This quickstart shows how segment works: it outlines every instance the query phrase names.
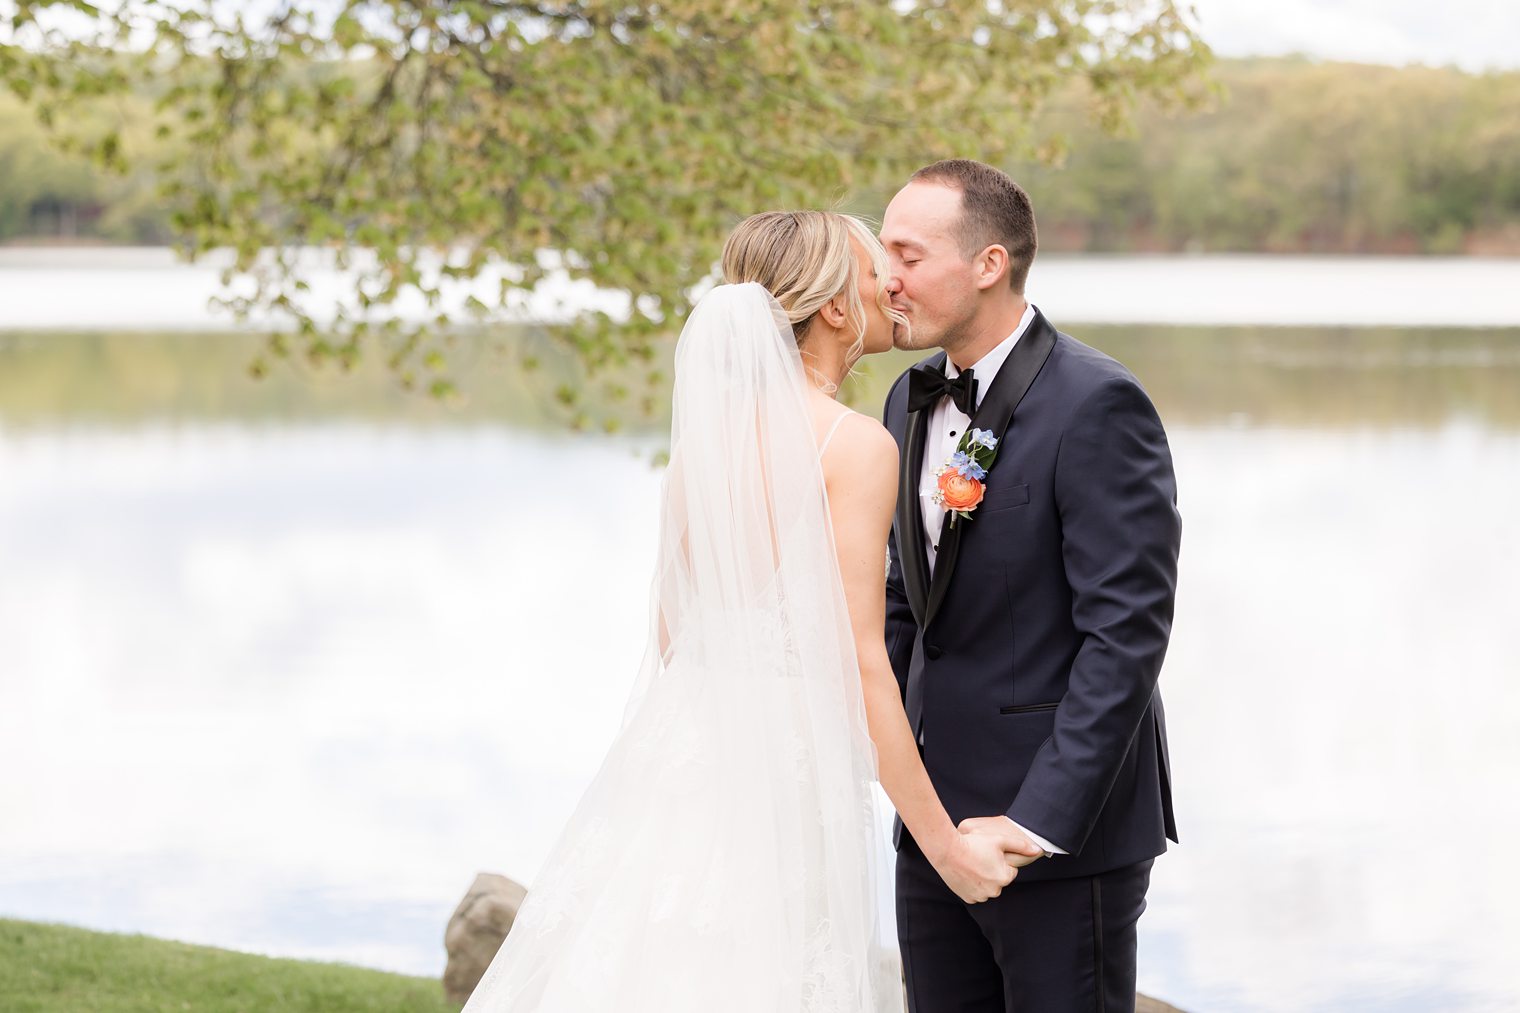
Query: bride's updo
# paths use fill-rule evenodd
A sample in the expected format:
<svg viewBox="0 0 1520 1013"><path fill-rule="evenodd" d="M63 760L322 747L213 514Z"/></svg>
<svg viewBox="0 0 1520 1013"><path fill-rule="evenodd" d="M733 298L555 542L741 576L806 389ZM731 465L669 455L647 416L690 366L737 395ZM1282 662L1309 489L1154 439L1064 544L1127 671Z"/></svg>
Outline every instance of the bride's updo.
<svg viewBox="0 0 1520 1013"><path fill-rule="evenodd" d="M745 218L728 237L721 256L725 283L757 282L770 291L787 314L799 345L818 311L834 296L844 295L847 319L857 338L846 358L852 362L862 353L867 320L860 297L857 261L851 246L852 237L861 244L874 264L877 276L877 303L890 319L902 321L901 315L890 309L890 298L886 290L889 271L886 255L877 239L862 221L850 215L826 211L767 211Z"/></svg>

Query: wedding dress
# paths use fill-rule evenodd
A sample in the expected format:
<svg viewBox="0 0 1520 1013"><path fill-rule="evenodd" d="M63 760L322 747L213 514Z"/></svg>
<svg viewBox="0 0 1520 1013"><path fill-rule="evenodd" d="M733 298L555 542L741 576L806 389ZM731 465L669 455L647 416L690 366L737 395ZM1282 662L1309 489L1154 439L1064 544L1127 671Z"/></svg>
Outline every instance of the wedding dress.
<svg viewBox="0 0 1520 1013"><path fill-rule="evenodd" d="M511 931L463 1013L900 1013L904 1006L895 949L880 942L875 769L801 361L784 311L761 285L715 287L692 311L677 346L670 464L664 481L659 559L651 595L649 645L617 738L532 887Z"/></svg>

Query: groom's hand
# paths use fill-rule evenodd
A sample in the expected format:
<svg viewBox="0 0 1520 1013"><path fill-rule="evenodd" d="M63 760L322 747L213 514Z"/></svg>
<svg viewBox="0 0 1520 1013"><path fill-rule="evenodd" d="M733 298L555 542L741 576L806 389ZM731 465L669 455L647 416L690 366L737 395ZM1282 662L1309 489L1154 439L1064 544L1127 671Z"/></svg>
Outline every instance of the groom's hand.
<svg viewBox="0 0 1520 1013"><path fill-rule="evenodd" d="M1044 856L1044 850L1032 841L1014 822L1004 815L989 817L978 817L965 819L957 826L962 834L992 835L1000 839L1008 864L1016 869L1026 866Z"/></svg>

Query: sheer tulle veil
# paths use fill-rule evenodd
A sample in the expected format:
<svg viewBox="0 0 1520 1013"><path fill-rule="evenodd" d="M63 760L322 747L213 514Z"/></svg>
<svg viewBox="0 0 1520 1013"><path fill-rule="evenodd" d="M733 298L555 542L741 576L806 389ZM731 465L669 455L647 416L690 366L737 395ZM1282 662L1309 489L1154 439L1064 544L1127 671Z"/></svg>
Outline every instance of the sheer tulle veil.
<svg viewBox="0 0 1520 1013"><path fill-rule="evenodd" d="M894 950L879 940L875 768L801 362L785 312L764 287L750 283L715 287L694 306L677 344L670 463L664 480L659 555L651 596L649 642L619 735L530 891L513 929L465 1011L753 1011L757 1013L900 1011L902 1004Z"/></svg>

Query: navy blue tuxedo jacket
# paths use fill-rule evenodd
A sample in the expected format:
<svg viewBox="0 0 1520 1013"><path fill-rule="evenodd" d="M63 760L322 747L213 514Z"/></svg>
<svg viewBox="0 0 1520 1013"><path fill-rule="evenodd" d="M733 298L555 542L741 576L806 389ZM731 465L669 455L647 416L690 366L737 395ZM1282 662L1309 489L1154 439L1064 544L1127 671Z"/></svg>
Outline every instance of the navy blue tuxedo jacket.
<svg viewBox="0 0 1520 1013"><path fill-rule="evenodd" d="M1157 682L1170 635L1180 536L1173 467L1164 429L1148 396L1131 373L1114 359L1060 332L1038 312L984 395L971 424L1001 438L982 501L969 518L945 523L938 536L936 565L930 577L918 492L931 409L908 413L906 371L886 398L884 423L899 443L901 470L887 591L886 642L928 773L952 819L1002 814L1072 853L1038 861L1019 873L1023 881L1091 875L1154 857L1176 839L1164 718ZM912 368L943 371L946 354L940 351Z"/></svg>

